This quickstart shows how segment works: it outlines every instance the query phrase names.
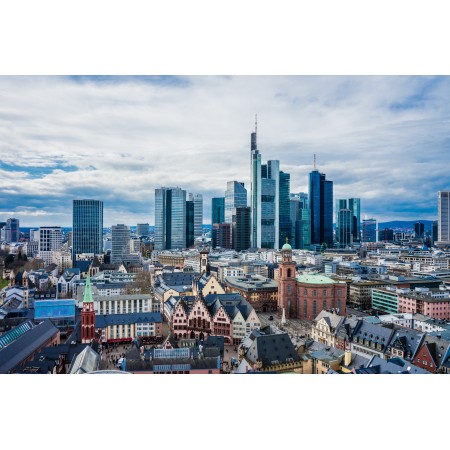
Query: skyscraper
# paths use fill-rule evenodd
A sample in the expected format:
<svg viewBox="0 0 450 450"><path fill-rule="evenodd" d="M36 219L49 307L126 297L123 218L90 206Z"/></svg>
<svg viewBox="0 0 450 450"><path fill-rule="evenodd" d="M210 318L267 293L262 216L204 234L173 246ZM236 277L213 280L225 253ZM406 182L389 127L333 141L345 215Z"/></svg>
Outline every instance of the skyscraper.
<svg viewBox="0 0 450 450"><path fill-rule="evenodd" d="M202 236L203 232L203 198L201 194L189 194L188 200L194 202L194 239Z"/></svg>
<svg viewBox="0 0 450 450"><path fill-rule="evenodd" d="M261 248L261 155L257 147L257 125L255 122L255 132L251 133L251 206L251 246Z"/></svg>
<svg viewBox="0 0 450 450"><path fill-rule="evenodd" d="M218 223L223 223L225 220L225 197L219 197L215 198L212 198L212 211L211 224Z"/></svg>
<svg viewBox="0 0 450 450"><path fill-rule="evenodd" d="M450 245L450 191L439 191L438 194L438 240L437 245L447 246Z"/></svg>
<svg viewBox="0 0 450 450"><path fill-rule="evenodd" d="M52 264L52 251L58 251L61 249L62 241L62 236L61 227L57 226L52 227L40 227L39 232L39 241L38 249L40 258L45 261L46 264Z"/></svg>
<svg viewBox="0 0 450 450"><path fill-rule="evenodd" d="M72 255L74 262L76 259L76 255L84 253L97 254L101 254L103 247L103 202L98 200L85 199L83 200L73 200L73 208Z"/></svg>
<svg viewBox="0 0 450 450"><path fill-rule="evenodd" d="M434 245L438 240L438 221L433 221L432 226L431 240L431 244L434 246Z"/></svg>
<svg viewBox="0 0 450 450"><path fill-rule="evenodd" d="M149 236L150 232L150 228L148 223L144 223L140 224L137 224L136 232L137 236Z"/></svg>
<svg viewBox="0 0 450 450"><path fill-rule="evenodd" d="M250 235L251 213L251 207L236 207L233 213L232 226L232 233L233 247L237 252L244 251L249 249L251 245Z"/></svg>
<svg viewBox="0 0 450 450"><path fill-rule="evenodd" d="M112 264L122 263L129 260L131 252L130 247L130 240L131 236L129 227L123 224L119 224L117 225L113 225L111 229L111 255L110 260Z"/></svg>
<svg viewBox="0 0 450 450"><path fill-rule="evenodd" d="M326 175L318 172L315 168L310 174L309 179L309 201L311 217L311 244L321 244L325 243L329 246L333 246L333 182L326 179Z"/></svg>
<svg viewBox="0 0 450 450"><path fill-rule="evenodd" d="M311 245L311 212L309 208L304 208L300 210L301 214L301 219L296 227L296 243L299 249L309 249Z"/></svg>
<svg viewBox="0 0 450 450"><path fill-rule="evenodd" d="M360 242L361 238L361 234L360 211L360 198L350 198L348 201L348 207L352 212L352 233L354 242Z"/></svg>
<svg viewBox="0 0 450 450"><path fill-rule="evenodd" d="M247 191L245 187L243 182L233 181L229 181L227 184L227 188L225 192L225 214L224 221L231 224L232 222L233 211L236 207L247 206Z"/></svg>
<svg viewBox="0 0 450 450"><path fill-rule="evenodd" d="M348 209L340 209L338 213L337 232L337 239L340 244L340 247L344 248L351 245L353 241L352 228L353 217L352 212Z"/></svg>
<svg viewBox="0 0 450 450"><path fill-rule="evenodd" d="M18 242L19 240L20 232L19 223L19 219L11 218L8 218L4 227L5 231L5 241L8 243Z"/></svg>
<svg viewBox="0 0 450 450"><path fill-rule="evenodd" d="M183 249L186 245L186 191L178 188L163 187L155 190L155 250L178 249Z"/></svg>
<svg viewBox="0 0 450 450"><path fill-rule="evenodd" d="M420 239L423 237L424 231L424 223L420 222L416 222L414 225L415 237Z"/></svg>
<svg viewBox="0 0 450 450"><path fill-rule="evenodd" d="M194 229L195 223L195 205L193 200L187 200L186 203L186 247L189 248L194 245L195 241Z"/></svg>
<svg viewBox="0 0 450 450"><path fill-rule="evenodd" d="M213 248L219 247L223 249L232 249L232 223L228 223L224 222L225 223L216 223L212 225L212 244Z"/></svg>
<svg viewBox="0 0 450 450"><path fill-rule="evenodd" d="M363 220L362 229L362 241L365 242L377 242L377 222L375 219L371 218L369 219L365 219Z"/></svg>
<svg viewBox="0 0 450 450"><path fill-rule="evenodd" d="M279 243L285 243L287 237L292 244L293 239L292 230L292 226L290 210L290 174L280 171L279 174Z"/></svg>
<svg viewBox="0 0 450 450"><path fill-rule="evenodd" d="M336 199L335 202L335 223L336 241L340 242L339 241L339 211L343 209L347 209L347 200L345 199Z"/></svg>

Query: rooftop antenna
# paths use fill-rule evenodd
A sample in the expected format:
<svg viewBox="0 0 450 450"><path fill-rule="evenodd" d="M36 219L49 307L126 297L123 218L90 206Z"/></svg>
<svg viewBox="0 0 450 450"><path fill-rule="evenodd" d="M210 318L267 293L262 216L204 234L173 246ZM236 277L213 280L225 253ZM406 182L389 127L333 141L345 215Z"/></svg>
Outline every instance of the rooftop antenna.
<svg viewBox="0 0 450 450"><path fill-rule="evenodd" d="M316 154L314 154L314 170L316 170Z"/></svg>
<svg viewBox="0 0 450 450"><path fill-rule="evenodd" d="M255 135L257 132L257 114L255 114Z"/></svg>

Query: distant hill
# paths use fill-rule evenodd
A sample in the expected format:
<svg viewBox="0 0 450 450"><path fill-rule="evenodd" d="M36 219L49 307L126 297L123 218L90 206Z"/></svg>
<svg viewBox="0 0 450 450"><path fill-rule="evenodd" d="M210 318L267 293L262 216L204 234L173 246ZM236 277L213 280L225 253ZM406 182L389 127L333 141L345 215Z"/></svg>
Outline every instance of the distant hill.
<svg viewBox="0 0 450 450"><path fill-rule="evenodd" d="M417 220L413 221L394 221L379 223L378 225L378 229L380 230L386 228L390 228L394 229L398 228L409 229L414 229L414 224L417 222L422 222L424 225L425 230L431 230L433 221L427 220Z"/></svg>

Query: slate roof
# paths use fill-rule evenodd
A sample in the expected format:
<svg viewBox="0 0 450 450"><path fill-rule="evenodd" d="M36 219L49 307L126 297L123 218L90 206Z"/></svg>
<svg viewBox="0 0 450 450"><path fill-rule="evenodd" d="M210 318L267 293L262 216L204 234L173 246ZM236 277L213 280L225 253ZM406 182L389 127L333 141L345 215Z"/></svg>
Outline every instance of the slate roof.
<svg viewBox="0 0 450 450"><path fill-rule="evenodd" d="M432 356L437 367L439 368L445 360L448 355L449 351L450 342L444 339L440 338L436 336L429 335L425 335L425 336L422 342L422 346L426 344Z"/></svg>
<svg viewBox="0 0 450 450"><path fill-rule="evenodd" d="M86 346L74 359L69 370L69 374L83 374L91 372L98 370L100 359L100 355L89 346Z"/></svg>
<svg viewBox="0 0 450 450"><path fill-rule="evenodd" d="M177 287L181 287L186 286L191 287L193 279L199 274L190 272L172 272L170 273L164 273L160 276L163 278L164 282L167 286L172 288Z"/></svg>
<svg viewBox="0 0 450 450"><path fill-rule="evenodd" d="M425 334L415 330L400 328L400 327L394 330L395 332L390 342L389 346L404 351L404 359L412 359L420 347Z"/></svg>
<svg viewBox="0 0 450 450"><path fill-rule="evenodd" d="M275 334L255 336L253 342L245 353L245 356L253 365L257 359L261 359L263 366L270 366L275 360L282 364L286 363L288 359L292 359L294 361L298 361L299 357L287 333L283 333L279 334Z"/></svg>
<svg viewBox="0 0 450 450"><path fill-rule="evenodd" d="M45 320L28 331L8 345L0 350L0 373L7 373L11 371L34 352L50 338L59 332L50 320Z"/></svg>
<svg viewBox="0 0 450 450"><path fill-rule="evenodd" d="M344 317L337 314L332 313L325 310L322 310L319 314L315 319L314 321L316 325L323 318L327 323L330 328L335 330L336 329L342 324L345 318Z"/></svg>
<svg viewBox="0 0 450 450"><path fill-rule="evenodd" d="M95 324L96 328L105 328L109 326L118 325L127 325L139 323L161 323L162 321L161 313L157 312L135 312L137 313L119 314L96 315L96 322Z"/></svg>
<svg viewBox="0 0 450 450"><path fill-rule="evenodd" d="M427 371L416 366L409 362L408 362L401 358L394 358L387 360L385 360L375 355L370 360L367 365L364 369L356 369L356 374L426 374L430 374Z"/></svg>
<svg viewBox="0 0 450 450"><path fill-rule="evenodd" d="M389 328L377 325L371 324L363 320L359 320L352 337L355 343L355 337L362 339L366 339L372 342L379 343L382 345L382 349L384 352L390 342L392 337L394 334L394 330Z"/></svg>

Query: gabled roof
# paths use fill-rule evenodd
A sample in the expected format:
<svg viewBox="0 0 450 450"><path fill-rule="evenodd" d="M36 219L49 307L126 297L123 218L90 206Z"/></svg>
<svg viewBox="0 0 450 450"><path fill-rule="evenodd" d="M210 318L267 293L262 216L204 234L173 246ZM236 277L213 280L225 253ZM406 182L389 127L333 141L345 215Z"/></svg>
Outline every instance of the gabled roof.
<svg viewBox="0 0 450 450"><path fill-rule="evenodd" d="M281 333L279 334L261 335L255 336L253 342L245 353L245 357L252 363L256 363L259 358L262 362L263 366L274 364L277 360L280 365L290 361L298 361L299 357L288 334L286 333Z"/></svg>
<svg viewBox="0 0 450 450"><path fill-rule="evenodd" d="M106 328L107 326L122 325L127 325L139 323L162 323L162 318L160 312L135 312L137 313L119 314L96 315L96 322L95 324L96 328Z"/></svg>
<svg viewBox="0 0 450 450"><path fill-rule="evenodd" d="M410 359L414 358L415 354L419 349L423 339L424 333L419 332L415 330L405 329L401 329L396 329L389 346L395 348L404 352L404 356L406 359Z"/></svg>
<svg viewBox="0 0 450 450"><path fill-rule="evenodd" d="M96 352L89 346L86 346L75 358L72 364L69 371L70 374L83 374L92 372L98 369L100 360L100 355Z"/></svg>
<svg viewBox="0 0 450 450"><path fill-rule="evenodd" d="M373 356L367 364L366 369L357 369L355 373L365 373L388 374L430 374L425 370L416 366L410 362L408 362L401 358L394 358L387 360L382 359L378 356Z"/></svg>

